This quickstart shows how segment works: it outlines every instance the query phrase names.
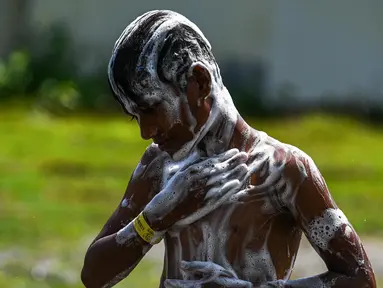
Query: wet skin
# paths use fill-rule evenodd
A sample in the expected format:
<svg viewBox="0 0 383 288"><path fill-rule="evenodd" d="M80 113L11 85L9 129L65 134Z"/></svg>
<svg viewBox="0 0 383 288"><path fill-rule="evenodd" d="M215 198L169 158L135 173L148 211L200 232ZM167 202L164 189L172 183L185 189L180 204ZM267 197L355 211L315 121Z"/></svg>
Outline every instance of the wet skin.
<svg viewBox="0 0 383 288"><path fill-rule="evenodd" d="M359 238L352 226L333 200L323 178L312 159L298 148L282 143L251 127L239 116L234 123L217 118L216 124L206 136L211 140L195 144L201 158L194 165L195 159L180 163L170 158L184 143L193 139L193 133L200 130L208 119L213 99L208 98L211 80L207 71L197 66L188 81L187 104L196 122L194 131L190 131L191 124L186 112L181 112L180 119L173 119L160 104L126 112L137 118L142 137L164 145L153 144L148 147L130 180L125 193L115 211L90 246L87 252L82 273L82 279L86 287L110 287L127 276L152 246L139 237L132 227L132 220L143 210L152 228L163 233L166 250L160 287L372 287L376 287L373 270ZM303 232L327 265L328 272L303 279L289 280L297 253ZM227 125L232 125L232 133L225 150L213 156L206 152L212 143L223 139ZM210 191L217 191L225 186L230 197ZM217 176L205 172L207 167L215 169ZM185 103L178 103L180 111L188 110ZM215 158L213 162L202 162L210 157ZM177 198L170 195L182 190ZM231 183L229 188L224 184ZM216 177L223 174L223 178Z"/></svg>

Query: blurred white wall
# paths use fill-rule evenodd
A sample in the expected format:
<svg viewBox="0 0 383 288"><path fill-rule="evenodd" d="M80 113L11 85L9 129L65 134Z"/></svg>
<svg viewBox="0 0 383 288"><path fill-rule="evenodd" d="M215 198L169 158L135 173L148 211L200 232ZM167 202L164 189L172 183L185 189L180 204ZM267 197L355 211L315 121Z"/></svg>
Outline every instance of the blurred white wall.
<svg viewBox="0 0 383 288"><path fill-rule="evenodd" d="M297 84L302 96L314 97L324 92L347 93L357 90L362 90L383 93L383 0L339 0L335 1L327 0L315 1L291 0L289 1L278 1L279 5L275 14L274 23L272 51L273 75L273 83L278 84L285 80Z"/></svg>
<svg viewBox="0 0 383 288"><path fill-rule="evenodd" d="M198 25L211 42L215 54L220 62L232 57L244 60L260 57L270 65L270 89L274 90L285 83L290 83L297 87L297 92L303 97L315 98L326 92L345 93L358 89L383 92L383 0L325 0L317 1L295 0L204 0L187 1L171 0L142 0L138 1L118 0L82 0L72 1L30 0L32 4L30 11L30 29L40 29L56 21L64 21L72 32L84 69L91 69L102 59L108 59L114 42L125 27L136 17L151 9L170 9L182 13ZM3 17L0 18L0 53L12 29L4 29ZM14 0L0 0L0 16L6 15L7 4Z"/></svg>

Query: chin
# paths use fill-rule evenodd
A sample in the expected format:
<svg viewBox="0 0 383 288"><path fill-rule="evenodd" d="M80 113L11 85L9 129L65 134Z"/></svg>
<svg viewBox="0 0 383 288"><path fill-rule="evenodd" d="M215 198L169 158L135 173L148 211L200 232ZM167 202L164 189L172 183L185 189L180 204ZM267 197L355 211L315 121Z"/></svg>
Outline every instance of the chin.
<svg viewBox="0 0 383 288"><path fill-rule="evenodd" d="M181 149L167 146L161 146L157 144L158 149L162 151L163 152L167 153L172 159L174 155L178 153L177 152Z"/></svg>
<svg viewBox="0 0 383 288"><path fill-rule="evenodd" d="M165 149L161 151L163 151L167 153L174 161L179 161L185 158L186 158L189 153L186 152L181 149L176 150L174 149Z"/></svg>

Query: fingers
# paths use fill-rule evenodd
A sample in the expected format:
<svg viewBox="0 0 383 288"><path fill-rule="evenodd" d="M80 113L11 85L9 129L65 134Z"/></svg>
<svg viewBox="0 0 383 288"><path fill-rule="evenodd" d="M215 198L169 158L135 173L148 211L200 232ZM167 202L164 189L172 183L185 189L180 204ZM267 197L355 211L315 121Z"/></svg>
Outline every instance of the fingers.
<svg viewBox="0 0 383 288"><path fill-rule="evenodd" d="M185 271L192 272L210 273L212 272L214 268L213 265L214 263L203 261L182 261L180 265L180 268Z"/></svg>
<svg viewBox="0 0 383 288"><path fill-rule="evenodd" d="M207 192L205 195L203 202L203 206L193 213L185 218L182 219L174 224L174 226L179 226L179 227L183 226L188 225L205 216L212 211L213 211L229 199L236 193L241 190L242 185L245 183L237 179L236 179L225 182L223 185L217 185L211 188L206 188Z"/></svg>
<svg viewBox="0 0 383 288"><path fill-rule="evenodd" d="M239 153L235 155L228 160L226 161L230 166L237 165L239 163L246 163L248 160L248 154L245 152L239 152Z"/></svg>
<svg viewBox="0 0 383 288"><path fill-rule="evenodd" d="M191 262L186 261L182 261L180 264L180 269L184 272L188 279L197 279L201 280L212 276L212 270L213 270L210 264L210 262L200 261L189 261Z"/></svg>
<svg viewBox="0 0 383 288"><path fill-rule="evenodd" d="M164 284L165 288L200 288L204 282L199 280L188 280L170 279L166 279L164 282Z"/></svg>
<svg viewBox="0 0 383 288"><path fill-rule="evenodd" d="M201 273L208 277L210 277L214 275L219 275L227 277L236 277L236 275L232 272L217 264L212 262L198 261L182 261L181 264L180 268L186 272L189 273L196 273L201 274Z"/></svg>
<svg viewBox="0 0 383 288"><path fill-rule="evenodd" d="M207 165L207 166L225 162L228 161L239 154L247 154L243 152L239 152L239 150L235 148L236 149L231 149L221 154L210 157L198 164L202 164L203 166Z"/></svg>
<svg viewBox="0 0 383 288"><path fill-rule="evenodd" d="M267 282L263 284L260 284L262 285L258 287L261 288L279 288L286 287L286 285L285 280L277 280L273 281Z"/></svg>
<svg viewBox="0 0 383 288"><path fill-rule="evenodd" d="M204 164L209 162L210 160L211 164L221 163L226 161L230 159L236 155L244 152L238 152L240 151L236 148L234 148L226 151L220 154L210 157L203 161L198 164Z"/></svg>
<svg viewBox="0 0 383 288"><path fill-rule="evenodd" d="M222 162L227 160L239 153L239 150L236 148L235 148L228 150L221 154L215 156L214 158L218 159L218 161Z"/></svg>
<svg viewBox="0 0 383 288"><path fill-rule="evenodd" d="M229 198L234 194L239 191L243 184L243 183L236 179L235 179L225 183L215 196L215 198L218 198L220 203L221 202L224 201Z"/></svg>
<svg viewBox="0 0 383 288"><path fill-rule="evenodd" d="M209 176L220 174L233 169L243 163L246 163L248 160L248 154L245 152L241 152L237 149L231 149L219 155L212 157L190 166L185 170L185 178L192 178L194 177L199 178L203 178Z"/></svg>
<svg viewBox="0 0 383 288"><path fill-rule="evenodd" d="M245 164L243 163L234 168L230 173L229 177L232 179L244 180L242 179L247 175L249 171L249 167Z"/></svg>
<svg viewBox="0 0 383 288"><path fill-rule="evenodd" d="M187 280L169 279L165 280L164 284L165 288L198 288L205 287L204 284L215 284L215 288L217 284L219 287L236 288L250 288L254 285L250 282L242 280L229 278L225 277L217 277L217 278L209 280L202 280L204 281L196 280Z"/></svg>
<svg viewBox="0 0 383 288"><path fill-rule="evenodd" d="M198 182L203 185L205 184L209 186L218 184L219 185L227 180L228 176L231 179L235 178L240 179L242 178L244 172L248 170L246 165L247 157L247 153L241 152L232 157L228 160L222 163L215 164L211 164L213 162L206 162L204 165L206 166L196 165L192 167L188 170L188 175L185 175L185 180L189 180L192 182Z"/></svg>
<svg viewBox="0 0 383 288"><path fill-rule="evenodd" d="M225 160L225 161L214 164L210 172L210 175L212 175L224 172L230 170L243 163L246 163L248 159L248 157L247 153L243 152L239 152L239 153L235 155L229 159Z"/></svg>
<svg viewBox="0 0 383 288"><path fill-rule="evenodd" d="M205 198L207 201L211 201L212 199L216 199L215 200L221 197L227 193L227 192L236 187L239 185L240 185L240 181L238 179L234 179L224 183L223 185L216 185L208 190L208 191Z"/></svg>
<svg viewBox="0 0 383 288"><path fill-rule="evenodd" d="M196 279L194 280L185 280L169 279L165 280L165 287L203 287L203 284L217 284L223 287L242 288L252 287L252 284L250 282L241 280L235 275L235 273L217 264L212 262L196 261L182 261L180 266L183 271L187 274L190 279Z"/></svg>
<svg viewBox="0 0 383 288"><path fill-rule="evenodd" d="M182 166L178 171L179 172L183 172L192 166L202 162L204 161L200 161L203 159L199 153L197 152L199 151L194 151L189 157L189 165Z"/></svg>
<svg viewBox="0 0 383 288"><path fill-rule="evenodd" d="M242 163L233 167L230 169L224 169L227 170L227 171L210 177L206 184L208 186L220 186L229 181L232 180L236 179L242 182L244 177L248 174L249 170L248 166L246 164Z"/></svg>
<svg viewBox="0 0 383 288"><path fill-rule="evenodd" d="M223 187L219 186L210 188L206 194L203 202L203 206L193 213L185 218L175 223L174 226L182 227L190 224L205 216L211 212L231 198L233 194L234 194L240 190L242 186L242 184L239 180L235 179L228 182L223 185Z"/></svg>
<svg viewBox="0 0 383 288"><path fill-rule="evenodd" d="M234 288L250 288L254 287L252 283L250 282L238 279L229 278L225 277L220 277L216 279L215 279L214 283L220 285L221 287Z"/></svg>

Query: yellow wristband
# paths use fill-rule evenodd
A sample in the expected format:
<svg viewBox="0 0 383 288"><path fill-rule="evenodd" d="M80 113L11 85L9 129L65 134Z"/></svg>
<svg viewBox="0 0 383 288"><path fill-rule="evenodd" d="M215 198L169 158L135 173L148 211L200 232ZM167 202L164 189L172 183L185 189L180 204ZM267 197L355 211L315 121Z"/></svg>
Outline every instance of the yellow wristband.
<svg viewBox="0 0 383 288"><path fill-rule="evenodd" d="M137 233L142 239L148 243L153 244L151 245L158 244L162 239L163 233L154 231L149 225L145 219L143 213L141 212L134 220L133 224L135 229Z"/></svg>

